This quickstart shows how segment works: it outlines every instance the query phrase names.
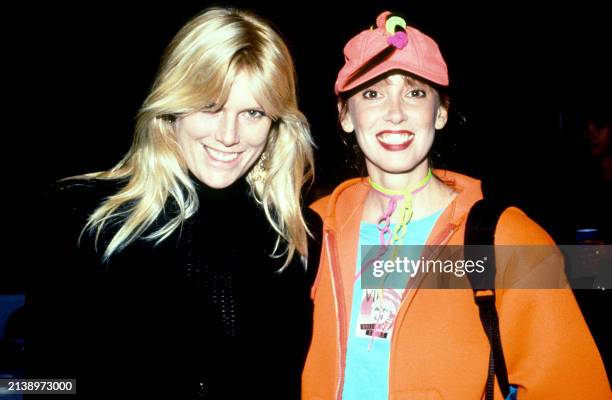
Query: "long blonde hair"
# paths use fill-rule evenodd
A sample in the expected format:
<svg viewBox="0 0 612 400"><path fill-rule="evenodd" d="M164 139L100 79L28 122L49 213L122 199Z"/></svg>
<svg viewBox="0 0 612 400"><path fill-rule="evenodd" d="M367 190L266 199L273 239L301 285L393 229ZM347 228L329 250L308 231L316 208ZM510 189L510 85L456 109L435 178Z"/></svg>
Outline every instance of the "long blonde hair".
<svg viewBox="0 0 612 400"><path fill-rule="evenodd" d="M249 73L253 92L266 113L273 121L266 145L265 180L247 178L257 202L261 205L269 222L278 234L278 239L272 256L279 257L286 253L285 268L298 250L303 260L307 257L307 236L309 232L302 215L301 204L301 188L313 175L312 139L306 118L298 109L294 66L289 50L280 35L263 19L251 13L233 9L211 8L189 21L176 35L166 51L159 71L151 91L138 113L133 143L129 151L119 163L110 170L78 176L85 179L127 179L127 184L116 193L105 200L91 215L84 229L94 232L97 244L104 225L119 223L118 229L104 250L103 259L108 260L111 255L143 235L162 212L169 198L177 205L178 213L158 229L143 237L149 240L163 241L198 210L198 197L175 136L174 120L179 116L200 110L210 104L223 104L227 99L232 82L241 70ZM287 246L279 252L281 242Z"/></svg>

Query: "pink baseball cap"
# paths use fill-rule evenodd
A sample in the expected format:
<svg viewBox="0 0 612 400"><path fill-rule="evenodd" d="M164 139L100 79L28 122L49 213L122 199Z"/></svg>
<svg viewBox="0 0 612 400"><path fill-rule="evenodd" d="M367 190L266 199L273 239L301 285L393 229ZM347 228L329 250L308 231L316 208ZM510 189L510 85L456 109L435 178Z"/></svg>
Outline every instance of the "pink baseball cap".
<svg viewBox="0 0 612 400"><path fill-rule="evenodd" d="M344 48L345 64L339 73L335 85L335 91L336 95L350 90L386 72L396 69L403 70L445 87L449 85L447 66L437 45L433 39L416 29L408 26L402 18L385 11L377 17L376 26L363 31L351 39ZM369 63L373 63L372 67L364 71L361 69ZM383 55L381 61L376 59Z"/></svg>

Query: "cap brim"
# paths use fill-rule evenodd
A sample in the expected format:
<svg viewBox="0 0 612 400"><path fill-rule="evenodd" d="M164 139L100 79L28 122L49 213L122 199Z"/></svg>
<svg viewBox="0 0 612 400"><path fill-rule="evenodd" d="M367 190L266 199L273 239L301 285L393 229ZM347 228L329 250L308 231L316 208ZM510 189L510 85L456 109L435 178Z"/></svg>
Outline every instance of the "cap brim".
<svg viewBox="0 0 612 400"><path fill-rule="evenodd" d="M345 84L336 90L341 93L349 91L358 87L390 71L397 70L404 71L412 74L441 86L448 86L449 82L447 76L443 76L426 71L419 67L406 65L405 61L392 60L388 60L383 63L378 64L357 78Z"/></svg>

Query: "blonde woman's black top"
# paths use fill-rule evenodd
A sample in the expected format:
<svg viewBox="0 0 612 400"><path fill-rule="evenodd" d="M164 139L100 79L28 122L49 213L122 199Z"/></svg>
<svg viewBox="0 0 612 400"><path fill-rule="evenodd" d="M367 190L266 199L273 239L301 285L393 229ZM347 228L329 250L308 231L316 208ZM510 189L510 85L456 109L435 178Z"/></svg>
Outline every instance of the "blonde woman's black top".
<svg viewBox="0 0 612 400"><path fill-rule="evenodd" d="M253 198L247 183L242 179L225 189L211 189L195 181L200 203L198 212L159 244L142 238L163 224L177 210L170 202L155 224L137 240L112 256L107 264L101 261L102 250L119 225L111 224L100 236L96 250L93 234L87 232L78 240L87 218L105 198L118 190L122 181L72 181L57 184L45 201L42 234L34 239L41 245L31 255L32 285L26 301L30 317L29 333L26 343L28 377L76 378L78 398L146 398L150 396L180 399L199 398L227 399L248 396L267 398L299 399L302 368L310 341L312 326L312 306L310 291L316 272L320 250L321 221L315 213L307 209L304 216L315 238L309 240L309 258L306 270L297 253L284 271L278 272L286 257L272 258L277 236Z"/></svg>

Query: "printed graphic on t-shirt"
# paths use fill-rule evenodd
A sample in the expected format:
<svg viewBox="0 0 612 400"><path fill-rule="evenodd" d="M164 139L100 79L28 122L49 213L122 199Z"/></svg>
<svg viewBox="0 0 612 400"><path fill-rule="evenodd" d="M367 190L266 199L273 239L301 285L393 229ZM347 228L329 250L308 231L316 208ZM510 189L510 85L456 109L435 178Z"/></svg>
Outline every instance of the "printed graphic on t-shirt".
<svg viewBox="0 0 612 400"><path fill-rule="evenodd" d="M361 292L361 304L359 314L356 323L355 336L361 338L374 338L380 340L390 340L392 335L393 327L400 304L402 294L402 290L392 289L363 289Z"/></svg>

